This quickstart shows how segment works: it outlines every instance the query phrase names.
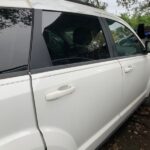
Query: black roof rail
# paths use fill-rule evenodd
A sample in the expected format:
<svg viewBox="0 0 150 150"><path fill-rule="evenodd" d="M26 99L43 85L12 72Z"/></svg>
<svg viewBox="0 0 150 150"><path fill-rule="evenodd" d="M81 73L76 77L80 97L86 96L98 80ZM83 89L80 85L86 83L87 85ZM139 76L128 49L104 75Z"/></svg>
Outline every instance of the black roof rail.
<svg viewBox="0 0 150 150"><path fill-rule="evenodd" d="M77 0L65 0L68 1L76 3L85 5L90 6L96 8L98 8L96 6L87 2L88 3Z"/></svg>

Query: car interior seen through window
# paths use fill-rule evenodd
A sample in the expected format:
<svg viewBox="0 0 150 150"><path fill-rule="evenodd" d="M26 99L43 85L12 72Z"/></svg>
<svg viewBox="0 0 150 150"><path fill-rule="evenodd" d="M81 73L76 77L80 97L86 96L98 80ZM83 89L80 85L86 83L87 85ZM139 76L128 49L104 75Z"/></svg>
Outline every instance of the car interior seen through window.
<svg viewBox="0 0 150 150"><path fill-rule="evenodd" d="M7 8L1 8L0 11L0 48L0 74L2 74L12 72L16 72L20 71L27 70L28 66L28 61L30 45L30 41L32 24L32 14L31 10L27 9Z"/></svg>
<svg viewBox="0 0 150 150"><path fill-rule="evenodd" d="M89 61L103 59L109 58L110 57L109 53L105 39L103 32L98 19L97 17L84 15L73 14L69 13L53 12L44 11L42 20L43 20L42 26L43 30L43 35L50 55L52 60L52 64L55 66L75 63Z"/></svg>
<svg viewBox="0 0 150 150"><path fill-rule="evenodd" d="M116 48L118 56L128 56L142 53L144 49L143 45L141 43L135 34L131 31L125 26L120 23L117 22L112 20L107 19L107 22L109 26L110 30L112 34L113 39L115 43Z"/></svg>

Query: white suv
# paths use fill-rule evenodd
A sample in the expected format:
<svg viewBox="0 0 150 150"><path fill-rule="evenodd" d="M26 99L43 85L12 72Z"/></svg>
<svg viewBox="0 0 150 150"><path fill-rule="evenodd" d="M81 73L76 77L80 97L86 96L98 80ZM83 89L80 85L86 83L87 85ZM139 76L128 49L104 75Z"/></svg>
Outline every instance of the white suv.
<svg viewBox="0 0 150 150"><path fill-rule="evenodd" d="M143 102L144 98L148 97L150 90L150 54L148 54L148 41L145 48L143 43L129 25L119 18L98 9L80 4L64 0L0 0L0 7L0 96L0 150L94 150Z"/></svg>

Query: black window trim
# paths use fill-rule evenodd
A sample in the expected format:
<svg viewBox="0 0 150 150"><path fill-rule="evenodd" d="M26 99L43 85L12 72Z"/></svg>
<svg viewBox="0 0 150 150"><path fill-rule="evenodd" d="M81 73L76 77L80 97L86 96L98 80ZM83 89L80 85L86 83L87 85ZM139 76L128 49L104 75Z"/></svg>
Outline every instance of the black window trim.
<svg viewBox="0 0 150 150"><path fill-rule="evenodd" d="M104 20L103 20L107 29L109 37L111 41L111 43L113 50L114 58L115 60L129 58L140 56L145 56L144 50L143 53L135 54L127 56L120 56L118 55L116 46L114 41L110 30L108 25L107 20L111 20L116 22L124 26L128 29L136 36L138 40L141 44L143 46L143 50L145 48L143 44L139 39L137 35L133 32L132 32L130 28L121 22L117 21L118 20L108 18L104 18Z"/></svg>
<svg viewBox="0 0 150 150"><path fill-rule="evenodd" d="M110 54L111 59L112 58L115 56L115 52L113 47L113 43L112 39L110 35L111 34L108 29L108 23L107 25L106 21L104 17L99 17L99 20L103 30L104 34L107 44L108 49Z"/></svg>
<svg viewBox="0 0 150 150"><path fill-rule="evenodd" d="M18 7L10 7L0 6L0 9L28 9L32 11L32 24L31 31L30 44L29 49L28 53L29 51L28 56L28 60L26 66L27 64L27 69L22 71L11 72L3 73L5 74L0 74L0 80L5 79L11 78L24 76L28 75L30 71L29 68L29 64L30 54L32 42L33 31L33 27L34 15L34 9L32 8L28 8L22 7L24 8Z"/></svg>
<svg viewBox="0 0 150 150"><path fill-rule="evenodd" d="M109 45L111 45L111 41L107 33L107 27L106 29L103 17L92 15L87 14L83 14L81 15L86 15L90 16L97 17L98 21L99 19L99 24L100 24L106 41L108 50L110 55L110 58L95 60L85 62L81 62L70 64L61 65L57 66L52 66L54 65L47 67L35 69L32 69L31 63L32 55L32 50L34 50L34 45L32 45L32 48L30 52L30 57L29 64L30 62L29 68L29 72L30 70L31 74L41 73L44 72L57 70L70 68L75 67L77 67L87 65L99 63L108 61L112 61L114 56L113 54L113 50L111 46ZM42 13L43 11L52 12L59 12L64 13L62 12L66 13L79 14L80 16L80 13L69 12L61 11L47 10L35 9L34 11L34 15L36 15L36 13ZM42 21L41 24L38 24L36 23L38 19L34 17L34 22L33 20L34 26L37 25L35 26L39 25L38 26L42 25ZM32 41L32 43L34 39L36 41L34 38ZM34 35L34 30L33 33Z"/></svg>

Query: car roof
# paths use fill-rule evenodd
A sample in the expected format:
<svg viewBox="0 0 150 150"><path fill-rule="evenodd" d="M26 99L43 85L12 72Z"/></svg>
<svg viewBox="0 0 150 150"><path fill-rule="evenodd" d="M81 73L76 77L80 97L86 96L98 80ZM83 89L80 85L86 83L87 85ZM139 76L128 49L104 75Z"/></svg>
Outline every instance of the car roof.
<svg viewBox="0 0 150 150"><path fill-rule="evenodd" d="M110 13L107 13L106 11L96 8L90 6L77 3L69 1L70 0L0 0L0 7L7 7L24 8L30 8L37 9L48 10L57 11L68 12L82 14L92 15L95 16L104 17L106 18L115 20L121 23L126 25L129 28L135 33L134 31L125 21L118 17Z"/></svg>
<svg viewBox="0 0 150 150"><path fill-rule="evenodd" d="M91 15L104 17L109 18L113 18L119 20L121 19L109 13L106 13L105 11L89 6L73 2L66 0L0 0L0 7L13 7L30 8L40 9L49 10L59 11L70 12L82 14L87 14Z"/></svg>

